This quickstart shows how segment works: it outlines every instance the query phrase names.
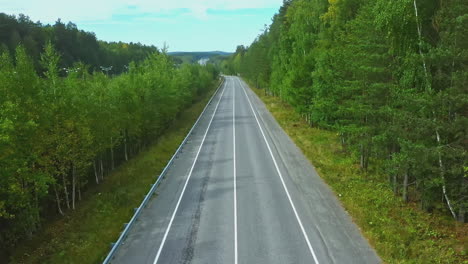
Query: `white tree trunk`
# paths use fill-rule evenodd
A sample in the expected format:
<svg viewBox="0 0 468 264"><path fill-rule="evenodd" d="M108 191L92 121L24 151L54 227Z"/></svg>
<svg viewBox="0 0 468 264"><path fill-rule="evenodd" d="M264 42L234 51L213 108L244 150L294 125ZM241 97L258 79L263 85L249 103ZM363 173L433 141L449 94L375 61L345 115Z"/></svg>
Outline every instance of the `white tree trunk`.
<svg viewBox="0 0 468 264"><path fill-rule="evenodd" d="M124 140L124 146L125 160L128 161L128 157L127 146L127 140L125 135Z"/></svg>
<svg viewBox="0 0 468 264"><path fill-rule="evenodd" d="M96 184L99 184L99 180L97 170L96 162L94 159L93 162L94 172L95 176Z"/></svg>
<svg viewBox="0 0 468 264"><path fill-rule="evenodd" d="M66 174L62 173L62 177L64 192L66 204L68 209L70 209L70 206L69 195L66 182L65 175Z"/></svg>
<svg viewBox="0 0 468 264"><path fill-rule="evenodd" d="M405 170L404 175L403 188L402 193L402 197L405 202L409 201L408 200L408 170Z"/></svg>
<svg viewBox="0 0 468 264"><path fill-rule="evenodd" d="M419 45L418 43L419 48L419 52L422 60L425 77L426 83L426 87L429 91L431 89L429 81L428 75L425 58L423 53L422 50L422 27L419 22L418 10L416 0L413 1L414 5L414 9L415 13L416 23L418 33Z"/></svg>
<svg viewBox="0 0 468 264"><path fill-rule="evenodd" d="M454 219L457 219L457 216L451 204L451 202L447 194L445 180L443 164L442 160L441 153L440 149L438 149L438 157L440 173L440 176L442 180L442 189L444 197L446 201L448 207ZM440 136L437 130L436 131L436 136L438 145L440 148L441 143L440 142Z"/></svg>
<svg viewBox="0 0 468 264"><path fill-rule="evenodd" d="M82 198L81 195L81 183L78 178L78 199L80 202Z"/></svg>
<svg viewBox="0 0 468 264"><path fill-rule="evenodd" d="M72 209L75 210L75 205L76 189L76 169L74 163L72 166Z"/></svg>
<svg viewBox="0 0 468 264"><path fill-rule="evenodd" d="M113 141L113 137L110 138L111 142L110 150L111 154L111 168L113 171L115 167L114 162L114 154L113 145L114 147Z"/></svg>
<svg viewBox="0 0 468 264"><path fill-rule="evenodd" d="M55 195L56 199L58 212L63 216L64 214L62 210L61 205L60 199L57 189L56 184L53 184L54 188Z"/></svg>
<svg viewBox="0 0 468 264"><path fill-rule="evenodd" d="M101 180L105 179L104 178L104 170L102 156L101 154L100 163L100 168Z"/></svg>

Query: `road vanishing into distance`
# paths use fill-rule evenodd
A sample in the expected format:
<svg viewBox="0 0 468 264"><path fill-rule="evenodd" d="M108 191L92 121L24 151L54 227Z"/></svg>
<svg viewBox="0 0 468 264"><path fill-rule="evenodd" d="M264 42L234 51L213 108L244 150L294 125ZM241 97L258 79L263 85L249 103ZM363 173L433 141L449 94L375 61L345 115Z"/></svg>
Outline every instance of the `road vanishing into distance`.
<svg viewBox="0 0 468 264"><path fill-rule="evenodd" d="M111 262L137 264L142 263L159 264L182 263L207 264L216 263L241 264L332 263L380 263L381 261L339 203L330 189L317 174L313 167L278 124L259 99L239 77L226 76L223 84L218 90L162 181L156 192L131 228L125 240L118 248Z"/></svg>

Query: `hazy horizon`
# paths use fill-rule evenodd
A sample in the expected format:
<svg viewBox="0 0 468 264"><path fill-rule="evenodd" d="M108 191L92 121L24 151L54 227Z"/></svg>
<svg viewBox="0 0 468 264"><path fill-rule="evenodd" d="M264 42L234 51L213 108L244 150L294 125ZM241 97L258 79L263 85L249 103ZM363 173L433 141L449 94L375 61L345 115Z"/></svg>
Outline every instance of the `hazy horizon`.
<svg viewBox="0 0 468 264"><path fill-rule="evenodd" d="M239 1L229 0L217 1L213 0L197 1L182 0L168 1L129 0L125 1L116 1L106 0L97 2L88 0L69 2L54 0L47 0L39 2L30 0L16 1L16 2L1 0L2 12L11 15L25 14L33 21L39 21L44 24L53 24L59 19L64 23L72 22L80 29L85 31L94 32L99 40L130 42L153 45L161 49L165 44L170 52L208 52L213 51L234 52L238 45L249 45L265 27L271 23L271 18L278 10L283 0L243 0Z"/></svg>

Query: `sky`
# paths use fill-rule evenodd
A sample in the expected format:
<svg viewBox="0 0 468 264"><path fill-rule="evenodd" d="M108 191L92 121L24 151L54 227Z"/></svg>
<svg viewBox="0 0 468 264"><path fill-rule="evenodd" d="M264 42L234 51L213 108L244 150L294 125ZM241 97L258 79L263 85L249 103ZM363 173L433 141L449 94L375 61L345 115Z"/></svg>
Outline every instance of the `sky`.
<svg viewBox="0 0 468 264"><path fill-rule="evenodd" d="M270 25L273 16L282 4L282 0L77 0L73 1L61 0L0 0L0 11L12 15L24 14L34 21L39 21L45 24L54 24L59 17L63 23L70 21L76 24L79 29L94 32L98 39L108 41L138 42L148 45L154 45L160 48L166 45L170 51L213 51L217 50L231 52L235 51L237 45L250 45L255 38L263 31L266 25Z"/></svg>

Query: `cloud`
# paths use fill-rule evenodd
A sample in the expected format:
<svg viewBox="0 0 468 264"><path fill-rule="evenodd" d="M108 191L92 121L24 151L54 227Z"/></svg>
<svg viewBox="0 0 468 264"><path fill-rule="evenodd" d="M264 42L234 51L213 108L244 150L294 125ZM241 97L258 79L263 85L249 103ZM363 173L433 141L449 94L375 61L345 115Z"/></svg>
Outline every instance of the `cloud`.
<svg viewBox="0 0 468 264"><path fill-rule="evenodd" d="M277 8L282 4L282 0L96 0L81 0L77 1L57 0L19 0L15 1L7 0L0 0L0 6L2 6L2 12L9 14L16 14L23 13L29 16L33 21L39 20L45 23L52 23L60 18L64 21L82 22L104 20L111 20L113 16L120 15L137 15L143 13L169 13L173 10L179 10L184 9L188 10L191 15L199 19L204 19L208 18L209 14L208 10L229 10L257 8Z"/></svg>

